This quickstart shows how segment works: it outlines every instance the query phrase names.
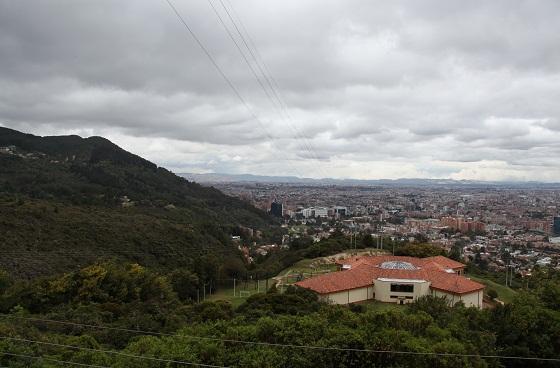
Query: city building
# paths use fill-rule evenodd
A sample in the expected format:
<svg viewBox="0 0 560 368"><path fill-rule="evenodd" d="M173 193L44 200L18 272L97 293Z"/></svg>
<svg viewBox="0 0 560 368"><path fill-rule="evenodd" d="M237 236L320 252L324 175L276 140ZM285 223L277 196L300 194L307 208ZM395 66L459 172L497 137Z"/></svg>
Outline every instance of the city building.
<svg viewBox="0 0 560 368"><path fill-rule="evenodd" d="M555 216L553 220L553 228L554 234L560 236L560 216Z"/></svg>
<svg viewBox="0 0 560 368"><path fill-rule="evenodd" d="M461 232L463 233L474 232L481 232L485 231L485 225L481 222L477 221L469 220L459 217L442 217L440 221L442 225Z"/></svg>
<svg viewBox="0 0 560 368"><path fill-rule="evenodd" d="M429 295L446 298L452 305L458 302L462 302L468 307L482 308L484 285L463 276L465 265L442 256L423 258L392 256L365 256L346 259L337 262L341 271L310 278L296 283L297 286L311 290L317 293L322 300L336 304L349 304L369 300L375 300L383 302L403 304L410 303L422 296Z"/></svg>
<svg viewBox="0 0 560 368"><path fill-rule="evenodd" d="M312 207L308 208L301 209L301 213L304 218L313 218L324 217L328 217L328 209L324 207Z"/></svg>
<svg viewBox="0 0 560 368"><path fill-rule="evenodd" d="M332 209L335 216L346 216L349 214L348 211L347 207L340 206L336 206L332 208Z"/></svg>
<svg viewBox="0 0 560 368"><path fill-rule="evenodd" d="M283 217L283 204L278 202L272 202L270 208L270 212L273 216L278 217Z"/></svg>

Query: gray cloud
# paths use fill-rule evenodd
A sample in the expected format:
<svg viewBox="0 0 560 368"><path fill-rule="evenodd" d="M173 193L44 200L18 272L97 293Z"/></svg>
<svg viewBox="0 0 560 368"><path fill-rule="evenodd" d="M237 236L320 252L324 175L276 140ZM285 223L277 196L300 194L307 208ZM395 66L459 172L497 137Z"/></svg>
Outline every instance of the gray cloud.
<svg viewBox="0 0 560 368"><path fill-rule="evenodd" d="M62 0L18 1L0 0L0 124L38 134L60 134L105 135L120 145L173 170L370 178L391 177L443 177L483 179L560 180L560 165L555 158L560 154L560 50L560 3L556 1L391 1L235 1L234 5L274 77L289 108L290 120L284 118L266 97L206 1L173 2L251 107L251 113L235 96L163 1L88 1ZM219 1L211 0L219 10Z"/></svg>

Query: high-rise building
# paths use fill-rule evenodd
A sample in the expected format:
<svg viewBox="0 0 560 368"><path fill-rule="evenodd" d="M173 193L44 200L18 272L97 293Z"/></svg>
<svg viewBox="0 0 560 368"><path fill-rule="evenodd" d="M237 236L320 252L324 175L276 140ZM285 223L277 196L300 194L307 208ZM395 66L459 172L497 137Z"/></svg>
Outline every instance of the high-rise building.
<svg viewBox="0 0 560 368"><path fill-rule="evenodd" d="M271 203L270 212L271 214L276 217L283 217L283 204L278 202L273 202Z"/></svg>
<svg viewBox="0 0 560 368"><path fill-rule="evenodd" d="M342 206L335 206L334 208L333 206L334 213L335 215L342 216L346 216L349 214L347 208Z"/></svg>
<svg viewBox="0 0 560 368"><path fill-rule="evenodd" d="M553 220L553 230L554 234L560 236L560 216L555 216Z"/></svg>

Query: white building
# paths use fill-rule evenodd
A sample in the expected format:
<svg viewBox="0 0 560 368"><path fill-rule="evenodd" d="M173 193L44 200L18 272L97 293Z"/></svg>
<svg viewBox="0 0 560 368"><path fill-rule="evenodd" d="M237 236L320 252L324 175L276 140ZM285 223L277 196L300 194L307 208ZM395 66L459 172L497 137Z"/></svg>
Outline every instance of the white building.
<svg viewBox="0 0 560 368"><path fill-rule="evenodd" d="M403 304L412 302L422 296L429 295L446 298L451 305L461 301L468 307L482 308L484 285L469 279L463 276L465 265L442 256L423 258L388 256L376 256L372 257L357 257L338 261L341 271L315 277L301 281L295 284L316 292L322 300L337 304L348 304L368 300L377 300L383 302Z"/></svg>
<svg viewBox="0 0 560 368"><path fill-rule="evenodd" d="M304 218L313 218L324 217L324 218L328 217L328 209L324 207L308 207L310 208L305 208L301 210L301 213Z"/></svg>

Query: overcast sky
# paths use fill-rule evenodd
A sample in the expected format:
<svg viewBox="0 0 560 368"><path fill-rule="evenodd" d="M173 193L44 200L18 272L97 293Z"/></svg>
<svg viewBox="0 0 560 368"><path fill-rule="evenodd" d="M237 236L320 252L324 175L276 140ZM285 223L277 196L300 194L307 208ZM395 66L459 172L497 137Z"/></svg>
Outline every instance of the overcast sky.
<svg viewBox="0 0 560 368"><path fill-rule="evenodd" d="M205 172L359 178L433 178L560 181L560 1L469 1L223 0L241 31L246 29L265 65L276 83L284 108L265 94L209 4L214 5L258 74L259 70L227 16L219 0L173 0L174 5L234 85L250 109L241 102L164 0L15 1L0 0L0 125L39 135L79 134L104 136L126 149L176 172ZM266 79L260 79L272 98Z"/></svg>

